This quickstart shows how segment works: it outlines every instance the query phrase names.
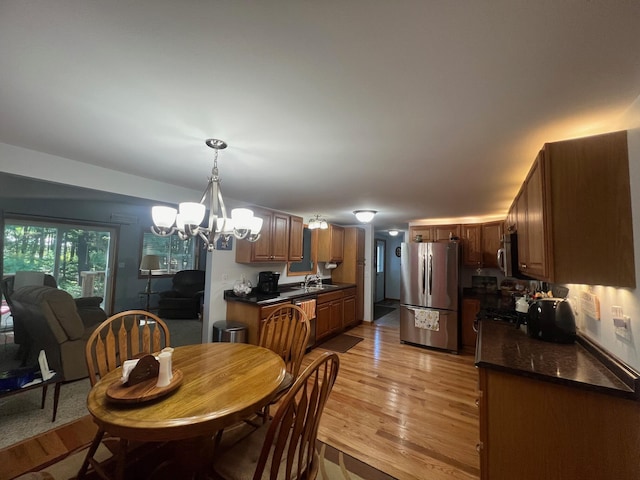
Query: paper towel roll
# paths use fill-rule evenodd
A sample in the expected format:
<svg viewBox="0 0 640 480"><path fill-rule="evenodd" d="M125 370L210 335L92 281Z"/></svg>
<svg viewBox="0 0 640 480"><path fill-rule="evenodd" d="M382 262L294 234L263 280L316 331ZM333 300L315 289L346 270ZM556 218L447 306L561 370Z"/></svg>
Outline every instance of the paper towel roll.
<svg viewBox="0 0 640 480"><path fill-rule="evenodd" d="M329 262L325 263L325 269L333 269L337 267L337 265L336 263L332 263Z"/></svg>

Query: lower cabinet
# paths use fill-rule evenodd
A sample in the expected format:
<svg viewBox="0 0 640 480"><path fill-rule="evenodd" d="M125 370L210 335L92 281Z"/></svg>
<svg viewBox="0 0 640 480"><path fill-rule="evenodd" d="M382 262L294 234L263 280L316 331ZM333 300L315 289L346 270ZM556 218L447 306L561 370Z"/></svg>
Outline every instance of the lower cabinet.
<svg viewBox="0 0 640 480"><path fill-rule="evenodd" d="M475 348L476 344L477 333L475 332L473 327L477 313L480 309L480 301L476 299L465 298L462 302L462 319L461 338L463 347Z"/></svg>
<svg viewBox="0 0 640 480"><path fill-rule="evenodd" d="M481 367L479 373L480 442L477 447L480 454L481 480L510 480L621 479L640 479L640 463L638 459L638 446L640 442L640 402L564 385L534 379Z"/></svg>
<svg viewBox="0 0 640 480"><path fill-rule="evenodd" d="M319 294L317 298L316 319L316 340L322 339L342 329L343 323L344 299L344 291L340 290L332 293Z"/></svg>
<svg viewBox="0 0 640 480"><path fill-rule="evenodd" d="M356 290L357 289L354 288L345 290L344 304L343 309L343 327L345 328L354 326L359 323L357 313Z"/></svg>
<svg viewBox="0 0 640 480"><path fill-rule="evenodd" d="M257 345L259 340L262 322L278 307L291 303L290 301L262 306L255 304L240 302L227 302L227 321L236 321L247 325L248 329L248 337L247 342L251 344Z"/></svg>

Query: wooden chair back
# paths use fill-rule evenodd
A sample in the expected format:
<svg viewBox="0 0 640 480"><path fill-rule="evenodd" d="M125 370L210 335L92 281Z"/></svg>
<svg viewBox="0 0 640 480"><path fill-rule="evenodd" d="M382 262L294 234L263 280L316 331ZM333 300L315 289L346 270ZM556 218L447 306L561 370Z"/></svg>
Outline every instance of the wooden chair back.
<svg viewBox="0 0 640 480"><path fill-rule="evenodd" d="M90 382L93 387L102 376L122 365L124 361L136 358L144 354L159 352L162 348L170 346L170 335L168 327L158 316L143 310L130 310L113 315L99 325L89 338L86 345L85 353Z"/></svg>
<svg viewBox="0 0 640 480"><path fill-rule="evenodd" d="M295 379L299 371L310 335L310 324L306 313L299 306L288 304L277 308L266 319L261 326L261 331L258 345L276 352L284 360L287 372Z"/></svg>
<svg viewBox="0 0 640 480"><path fill-rule="evenodd" d="M335 353L326 352L319 357L302 372L283 400L269 425L254 474L254 480L265 478L273 480L279 478L294 479L309 479L316 478L319 462L315 447L319 423L326 402L335 382L339 368L339 356ZM269 471L265 472L266 465L270 465ZM285 472L279 471L284 468Z"/></svg>

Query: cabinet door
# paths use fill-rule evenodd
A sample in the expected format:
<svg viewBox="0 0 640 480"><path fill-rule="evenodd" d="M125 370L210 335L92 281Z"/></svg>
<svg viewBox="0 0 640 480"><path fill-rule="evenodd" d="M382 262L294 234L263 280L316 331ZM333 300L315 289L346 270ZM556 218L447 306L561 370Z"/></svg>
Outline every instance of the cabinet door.
<svg viewBox="0 0 640 480"><path fill-rule="evenodd" d="M420 242L429 242L433 241L434 237L434 231L433 227L429 226L415 226L410 228L410 237L409 241L415 242L417 237L420 237Z"/></svg>
<svg viewBox="0 0 640 480"><path fill-rule="evenodd" d="M343 262L344 236L344 227L333 225L329 225L329 229L319 231L318 242L318 261L327 262Z"/></svg>
<svg viewBox="0 0 640 480"><path fill-rule="evenodd" d="M497 257L497 252L500 247L503 233L503 222L492 222L488 223L482 224L482 232L481 236L482 248L482 263L484 267L491 268L498 268Z"/></svg>
<svg viewBox="0 0 640 480"><path fill-rule="evenodd" d="M251 251L250 258L250 262L263 262L270 261L271 257L271 236L273 217L273 212L262 209L254 209L254 214L262 218L263 220L263 224L260 237L255 243L250 243L243 240L239 241L247 243Z"/></svg>
<svg viewBox="0 0 640 480"><path fill-rule="evenodd" d="M303 238L304 224L303 217L290 216L289 231L289 251L288 262L298 262L302 261L303 255Z"/></svg>
<svg viewBox="0 0 640 480"><path fill-rule="evenodd" d="M290 217L289 215L276 212L273 212L272 216L271 235L271 245L270 260L286 262L288 260L289 250L289 229Z"/></svg>
<svg viewBox="0 0 640 480"><path fill-rule="evenodd" d="M331 333L331 303L326 303L322 304L318 304L316 310L316 339L318 340L326 336Z"/></svg>
<svg viewBox="0 0 640 480"><path fill-rule="evenodd" d="M528 178L523 192L526 196L526 233L527 255L526 262L521 270L525 274L533 276L540 279L546 279L547 275L546 256L546 237L545 226L543 167L544 152L541 151Z"/></svg>
<svg viewBox="0 0 640 480"><path fill-rule="evenodd" d="M483 261L482 242L482 226L479 224L473 224L471 225L463 225L462 228L463 250L463 265L476 267L481 266Z"/></svg>
<svg viewBox="0 0 640 480"><path fill-rule="evenodd" d="M517 225L518 257L518 268L523 274L527 264L528 264L528 242L527 235L526 212L526 201L527 197L524 191L524 186L516 198L517 212Z"/></svg>
<svg viewBox="0 0 640 480"><path fill-rule="evenodd" d="M479 300L473 299L463 299L462 308L462 345L465 347L470 347L475 348L477 335L473 328L473 325L477 314L480 309L480 304Z"/></svg>
<svg viewBox="0 0 640 480"><path fill-rule="evenodd" d="M438 242L443 241L449 241L451 237L460 237L460 225L439 225L434 227L434 237L436 237L432 240Z"/></svg>
<svg viewBox="0 0 640 480"><path fill-rule="evenodd" d="M355 295L350 297L345 297L343 305L343 326L348 327L352 326L358 323L356 315L356 299Z"/></svg>
<svg viewBox="0 0 640 480"><path fill-rule="evenodd" d="M344 299L341 299L330 302L330 331L335 332L342 329L343 325L343 317L344 303Z"/></svg>

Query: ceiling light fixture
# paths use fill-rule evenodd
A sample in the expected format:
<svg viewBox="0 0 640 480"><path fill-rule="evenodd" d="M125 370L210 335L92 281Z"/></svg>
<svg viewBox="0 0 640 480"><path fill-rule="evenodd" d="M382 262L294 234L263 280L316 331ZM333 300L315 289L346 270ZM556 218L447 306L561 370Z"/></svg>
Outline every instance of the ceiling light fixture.
<svg viewBox="0 0 640 480"><path fill-rule="evenodd" d="M374 210L357 210L353 212L356 217L359 221L363 223L367 223L371 221L376 213L378 212Z"/></svg>
<svg viewBox="0 0 640 480"><path fill-rule="evenodd" d="M328 229L328 222L324 219L318 214L314 216L316 217L309 220L308 227L309 230L320 229Z"/></svg>
<svg viewBox="0 0 640 480"><path fill-rule="evenodd" d="M177 233L182 240L198 236L202 239L208 251L214 251L217 240L222 236L227 238L232 235L239 239L245 239L251 242L255 242L259 239L263 221L262 218L254 216L253 211L246 208L236 208L231 211L231 219L227 215L220 187L217 162L219 150L225 149L227 145L224 141L213 139L207 139L204 143L215 151L214 162L211 175L208 179L208 184L199 203L193 202L183 202L179 204L179 210L165 206L153 206L152 213L154 225L150 230L157 236L167 236ZM209 210L208 227L200 226L205 217L207 207ZM208 204L204 203L208 197Z"/></svg>
<svg viewBox="0 0 640 480"><path fill-rule="evenodd" d="M399 231L397 230L389 230L388 233L390 236L394 237L398 235L399 233Z"/></svg>

